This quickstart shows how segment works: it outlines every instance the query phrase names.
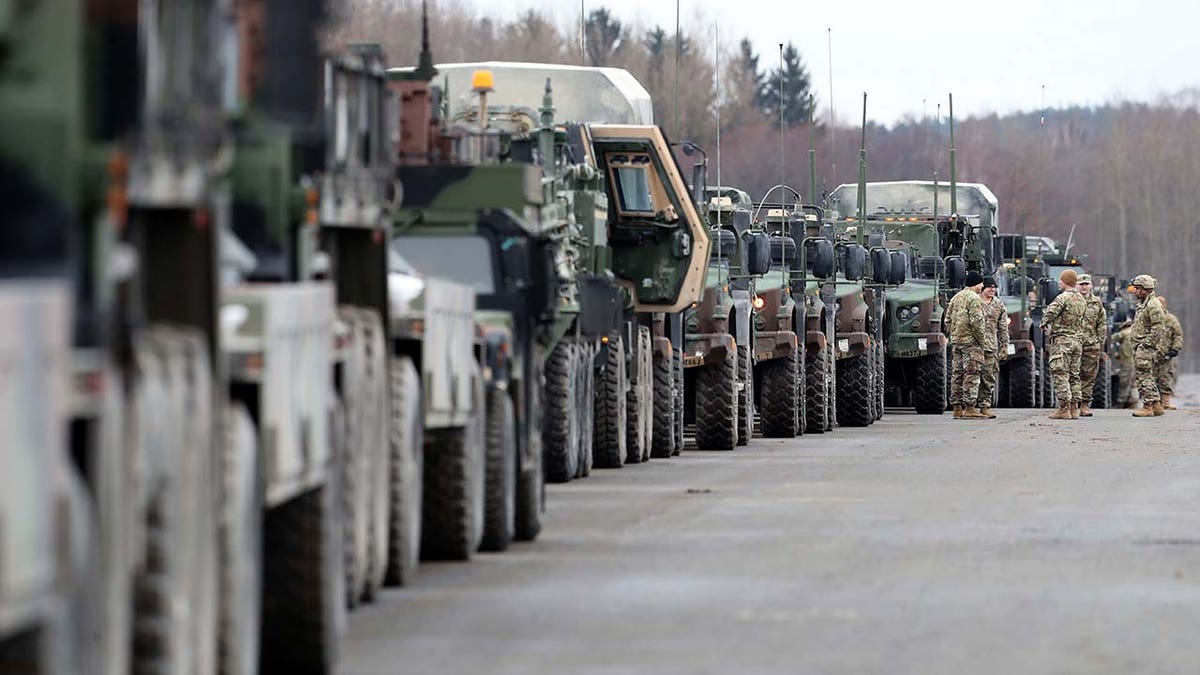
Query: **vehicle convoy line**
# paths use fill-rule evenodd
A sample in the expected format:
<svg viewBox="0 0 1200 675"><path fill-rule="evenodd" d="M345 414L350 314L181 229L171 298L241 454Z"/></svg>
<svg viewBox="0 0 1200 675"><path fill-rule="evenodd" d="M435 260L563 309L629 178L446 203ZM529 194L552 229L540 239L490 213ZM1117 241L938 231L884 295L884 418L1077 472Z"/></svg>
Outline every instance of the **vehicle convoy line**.
<svg viewBox="0 0 1200 675"><path fill-rule="evenodd" d="M1129 434L1123 411L1100 411L1086 424L1055 426L1038 411L1011 411L968 443L949 416L888 415L873 431L845 430L814 444L805 439L763 440L738 453L686 453L670 463L652 463L638 472L603 472L582 483L549 488L546 531L537 543L499 556L481 556L473 566L429 566L413 587L392 593L352 617L341 670L348 675L414 672L688 672L1177 672L1190 670L1200 650L1191 635L1200 601L1200 515L1194 507L1200 459L1182 449L1200 422L1200 410L1164 417L1155 434Z"/></svg>

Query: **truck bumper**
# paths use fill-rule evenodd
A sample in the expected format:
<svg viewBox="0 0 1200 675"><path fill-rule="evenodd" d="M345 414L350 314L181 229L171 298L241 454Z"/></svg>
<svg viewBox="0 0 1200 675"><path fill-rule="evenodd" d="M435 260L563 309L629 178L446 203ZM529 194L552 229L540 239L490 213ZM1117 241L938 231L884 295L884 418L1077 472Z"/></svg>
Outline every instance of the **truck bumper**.
<svg viewBox="0 0 1200 675"><path fill-rule="evenodd" d="M805 335L805 342L807 350L814 353L824 349L828 346L828 340L824 332L820 331L807 331Z"/></svg>
<svg viewBox="0 0 1200 675"><path fill-rule="evenodd" d="M888 340L887 358L917 358L944 351L948 341L945 335L939 331L931 333L896 333L891 335Z"/></svg>
<svg viewBox="0 0 1200 675"><path fill-rule="evenodd" d="M685 368L692 368L705 366L723 361L730 354L736 353L736 342L731 334L697 334L688 336L685 340L685 346L683 359Z"/></svg>
<svg viewBox="0 0 1200 675"><path fill-rule="evenodd" d="M792 331L759 331L755 337L755 358L757 362L786 358L798 350L798 336Z"/></svg>
<svg viewBox="0 0 1200 675"><path fill-rule="evenodd" d="M839 333L835 339L835 351L836 359L840 359L856 357L865 353L871 347L871 338L869 334L865 332Z"/></svg>

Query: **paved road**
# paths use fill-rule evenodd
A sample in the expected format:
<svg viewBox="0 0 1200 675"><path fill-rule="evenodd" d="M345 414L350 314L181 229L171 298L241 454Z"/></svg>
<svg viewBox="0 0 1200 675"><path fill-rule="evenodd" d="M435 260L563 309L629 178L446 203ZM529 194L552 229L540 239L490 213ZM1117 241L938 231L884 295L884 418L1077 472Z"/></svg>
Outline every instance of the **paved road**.
<svg viewBox="0 0 1200 675"><path fill-rule="evenodd" d="M546 530L539 542L465 564L427 565L413 588L393 592L351 617L344 673L986 673L1198 672L1200 658L1200 410L1187 410L1154 420L1133 420L1126 411L1102 411L1095 419L1055 423L1036 411L1001 411L1003 419L979 423L892 413L874 427L786 441L759 440L733 453L686 453L682 458L597 473L587 480L550 488Z"/></svg>

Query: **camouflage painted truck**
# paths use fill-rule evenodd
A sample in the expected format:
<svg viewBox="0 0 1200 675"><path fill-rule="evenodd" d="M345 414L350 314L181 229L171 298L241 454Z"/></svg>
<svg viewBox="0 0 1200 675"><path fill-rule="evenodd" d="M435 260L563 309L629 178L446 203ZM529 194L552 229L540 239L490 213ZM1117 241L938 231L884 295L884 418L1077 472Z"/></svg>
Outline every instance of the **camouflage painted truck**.
<svg viewBox="0 0 1200 675"><path fill-rule="evenodd" d="M753 433L754 410L753 353L755 334L753 319L754 276L767 272L769 246L767 235L751 231L752 215L750 197L743 191L735 188L716 187L705 190L707 213L713 244L708 262L704 294L698 303L684 311L685 340L683 354L685 373L685 422L694 423L697 448L704 450L729 450L748 443Z"/></svg>
<svg viewBox="0 0 1200 675"><path fill-rule="evenodd" d="M563 481L586 473L593 464L613 467L654 456L668 456L682 449L682 310L700 297L709 244L694 195L689 193L680 168L662 131L654 125L649 94L628 72L619 69L494 62L437 66L450 91L472 91L471 76L480 69L493 73L496 91L487 93L487 106L468 105L453 114L454 120L471 122L486 114L489 126L505 132L512 141L508 161L535 164L542 172L542 235L556 240L558 255L558 319L550 337L546 365L544 452L548 480Z"/></svg>
<svg viewBox="0 0 1200 675"><path fill-rule="evenodd" d="M761 220L770 235L771 257L770 270L759 282L758 296L764 299L755 319L765 327L777 319L780 333L795 332L798 344L797 351L803 355L797 393L797 433L822 433L832 430L836 419L835 359L832 351L836 340L834 302L836 272L835 251L831 235L823 235L823 211L815 206L760 203ZM764 382L759 393L766 436L766 409L779 403L767 401L768 388Z"/></svg>

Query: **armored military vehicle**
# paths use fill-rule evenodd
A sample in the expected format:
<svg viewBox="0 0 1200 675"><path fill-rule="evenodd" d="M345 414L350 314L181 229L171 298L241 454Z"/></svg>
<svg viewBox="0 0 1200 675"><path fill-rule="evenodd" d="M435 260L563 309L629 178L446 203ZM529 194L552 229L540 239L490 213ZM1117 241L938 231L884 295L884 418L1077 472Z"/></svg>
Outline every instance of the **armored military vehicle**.
<svg viewBox="0 0 1200 675"><path fill-rule="evenodd" d="M453 105L452 119L472 124L482 119L512 141L507 161L531 163L542 169L542 235L556 240L559 297L558 316L547 347L544 430L545 465L548 479L561 482L586 473L593 463L612 467L678 452L682 447L682 309L700 297L709 240L667 140L653 123L649 94L629 73L616 69L491 62L437 66L449 92L472 92L471 77L481 69L493 74L496 91L487 93L486 105ZM548 89L559 92L554 117L566 123L545 124L538 118L554 106L545 102Z"/></svg>
<svg viewBox="0 0 1200 675"><path fill-rule="evenodd" d="M748 443L753 433L753 348L754 344L753 297L753 276L767 272L769 245L766 235L752 232L751 202L748 194L736 188L717 187L706 190L708 214L714 244L710 256L704 294L698 303L684 311L685 420L695 423L697 448L704 450L731 450L736 446Z"/></svg>

